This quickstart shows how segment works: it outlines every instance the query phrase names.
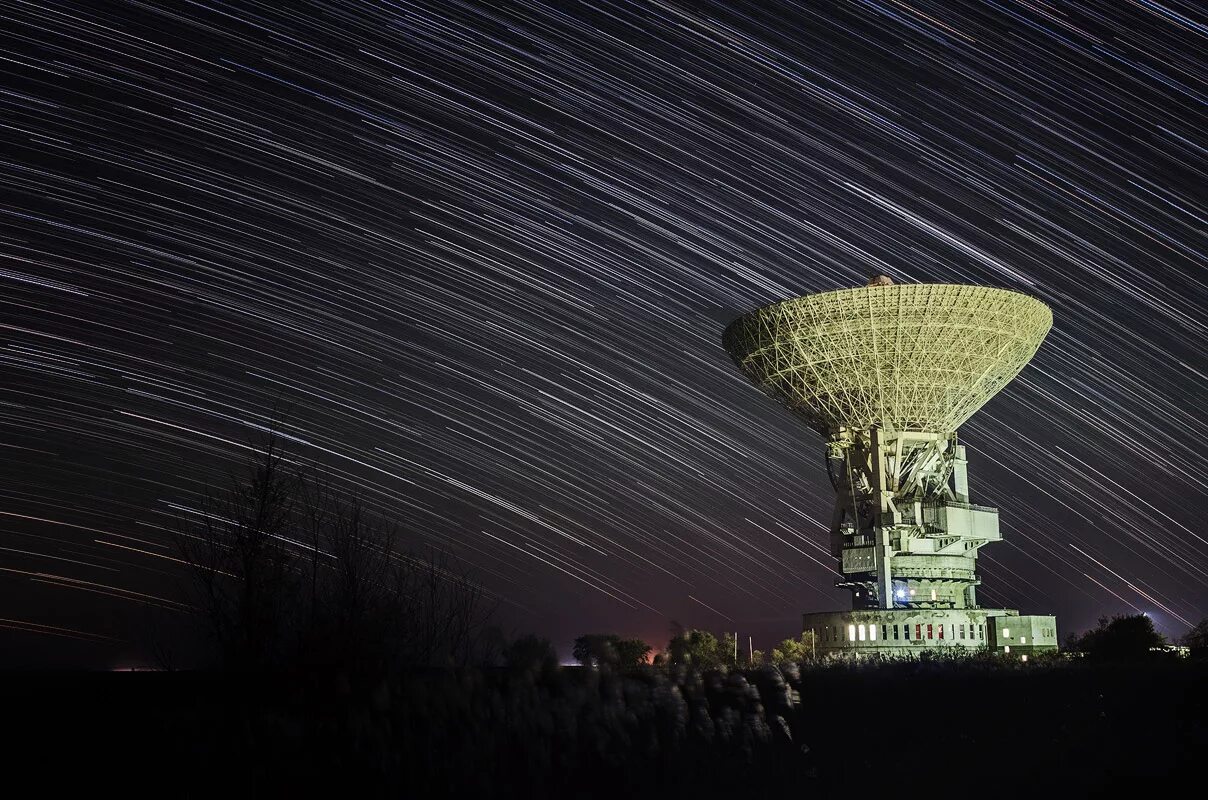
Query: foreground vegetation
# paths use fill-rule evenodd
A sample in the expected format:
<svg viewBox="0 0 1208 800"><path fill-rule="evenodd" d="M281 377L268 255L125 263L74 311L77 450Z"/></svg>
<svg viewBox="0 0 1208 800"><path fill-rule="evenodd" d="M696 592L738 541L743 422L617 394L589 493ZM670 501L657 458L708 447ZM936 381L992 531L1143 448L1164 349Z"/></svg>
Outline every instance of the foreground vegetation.
<svg viewBox="0 0 1208 800"><path fill-rule="evenodd" d="M1208 670L1202 662L1177 658L1118 665L1072 661L1027 666L986 658L740 670L561 668L545 659L493 669L445 669L403 673L359 689L340 673L132 673L77 675L5 675L0 690L9 730L22 732L6 750L10 781L29 771L52 796L62 780L87 776L93 787L121 787L127 796L285 796L534 798L547 797L716 797L731 793L759 797L834 797L927 784L932 796L966 795L973 786L979 796L1117 796L1120 790L1161 791L1197 774L1208 745Z"/></svg>

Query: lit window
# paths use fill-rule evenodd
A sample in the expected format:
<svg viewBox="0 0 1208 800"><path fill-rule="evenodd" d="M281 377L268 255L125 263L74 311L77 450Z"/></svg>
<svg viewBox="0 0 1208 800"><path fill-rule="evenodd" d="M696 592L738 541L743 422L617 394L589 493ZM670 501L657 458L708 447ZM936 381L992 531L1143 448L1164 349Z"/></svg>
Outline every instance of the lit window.
<svg viewBox="0 0 1208 800"><path fill-rule="evenodd" d="M1020 643L1022 644L1026 644L1026 637L1022 637L1021 635L1020 639Z"/></svg>
<svg viewBox="0 0 1208 800"><path fill-rule="evenodd" d="M915 624L915 639L922 639L922 634L921 632L922 628L922 624Z"/></svg>
<svg viewBox="0 0 1208 800"><path fill-rule="evenodd" d="M1028 655L1025 654L1021 656L1021 661L1026 663L1028 660Z"/></svg>
<svg viewBox="0 0 1208 800"><path fill-rule="evenodd" d="M858 635L859 641L866 641L866 628L865 624L859 624L858 629Z"/></svg>
<svg viewBox="0 0 1208 800"><path fill-rule="evenodd" d="M933 624L927 624L927 639L933 639Z"/></svg>
<svg viewBox="0 0 1208 800"><path fill-rule="evenodd" d="M1004 653L1010 654L1010 646L1005 644L1004 649Z"/></svg>
<svg viewBox="0 0 1208 800"><path fill-rule="evenodd" d="M877 640L877 625L873 624L869 626L869 638L872 642Z"/></svg>
<svg viewBox="0 0 1208 800"><path fill-rule="evenodd" d="M959 627L959 638L963 641L966 637L966 627L963 623Z"/></svg>
<svg viewBox="0 0 1208 800"><path fill-rule="evenodd" d="M1003 631L1003 637L1006 638L1010 638L1010 632L1009 628L1004 628Z"/></svg>
<svg viewBox="0 0 1208 800"><path fill-rule="evenodd" d="M856 626L853 624L849 624L848 629L848 637L849 641L856 641Z"/></svg>
<svg viewBox="0 0 1208 800"><path fill-rule="evenodd" d="M944 625L940 623L938 633L938 638L942 640L944 637Z"/></svg>
<svg viewBox="0 0 1208 800"><path fill-rule="evenodd" d="M978 628L978 636L979 640L984 640L984 625L979 623Z"/></svg>
<svg viewBox="0 0 1208 800"><path fill-rule="evenodd" d="M931 591L931 600L936 602L937 598L937 592L934 588Z"/></svg>

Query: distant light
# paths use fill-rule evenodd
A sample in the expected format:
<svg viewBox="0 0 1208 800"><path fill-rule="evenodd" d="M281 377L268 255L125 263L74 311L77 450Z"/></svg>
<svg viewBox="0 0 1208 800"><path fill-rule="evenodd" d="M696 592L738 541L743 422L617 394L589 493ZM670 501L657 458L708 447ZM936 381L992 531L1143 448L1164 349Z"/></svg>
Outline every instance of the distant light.
<svg viewBox="0 0 1208 800"><path fill-rule="evenodd" d="M1025 654L1021 656L1021 661L1026 663L1028 660L1028 655Z"/></svg>
<svg viewBox="0 0 1208 800"><path fill-rule="evenodd" d="M899 589L895 592L898 599L904 599L906 596L906 591L903 589Z"/></svg>
<svg viewBox="0 0 1208 800"><path fill-rule="evenodd" d="M909 592L912 597L916 594L916 593L915 589L911 588Z"/></svg>
<svg viewBox="0 0 1208 800"><path fill-rule="evenodd" d="M1010 646L1005 644L1004 649L1004 653L1009 654L1010 652Z"/></svg>
<svg viewBox="0 0 1208 800"><path fill-rule="evenodd" d="M1010 638L1010 629L1008 628L1004 628L1003 630L1003 634L1004 638Z"/></svg>

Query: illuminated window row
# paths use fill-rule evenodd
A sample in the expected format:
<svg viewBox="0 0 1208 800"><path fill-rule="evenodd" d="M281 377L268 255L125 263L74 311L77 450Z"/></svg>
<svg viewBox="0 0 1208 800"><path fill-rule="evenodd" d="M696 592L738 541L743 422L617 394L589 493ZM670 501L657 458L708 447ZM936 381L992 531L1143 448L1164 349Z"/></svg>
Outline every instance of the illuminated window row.
<svg viewBox="0 0 1208 800"><path fill-rule="evenodd" d="M848 641L877 641L877 626L874 624L848 624Z"/></svg>
<svg viewBox="0 0 1208 800"><path fill-rule="evenodd" d="M926 623L914 623L913 640L944 640L946 635L950 639L985 641L985 628L983 624ZM885 641L894 640L912 641L911 625L863 624L848 624L846 642L867 641L878 641L878 633L880 639ZM822 629L822 641L839 641L838 628L827 626Z"/></svg>

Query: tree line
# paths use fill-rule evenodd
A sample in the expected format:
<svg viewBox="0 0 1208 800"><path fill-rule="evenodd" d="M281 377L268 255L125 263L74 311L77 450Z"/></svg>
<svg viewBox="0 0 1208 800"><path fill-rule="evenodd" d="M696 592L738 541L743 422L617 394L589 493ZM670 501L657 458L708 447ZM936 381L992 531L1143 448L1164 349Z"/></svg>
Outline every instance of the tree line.
<svg viewBox="0 0 1208 800"><path fill-rule="evenodd" d="M796 638L785 638L768 653L758 650L743 652L735 646L735 634L727 632L719 636L703 629L681 629L674 633L665 649L652 655L653 647L639 639L626 639L614 634L587 634L576 639L573 650L574 659L586 666L632 667L649 663L655 666L682 665L702 669L757 667L767 665L805 664L817 660L812 632L806 631ZM1169 656L1178 650L1155 628L1151 618L1143 614L1102 617L1095 628L1068 637L1064 648L1066 652L1101 661L1126 661ZM1208 658L1208 620L1203 620L1181 639L1180 643L1192 658ZM535 643L531 640L527 646L533 648Z"/></svg>
<svg viewBox="0 0 1208 800"><path fill-rule="evenodd" d="M703 629L684 629L677 625L667 647L656 653L653 647L640 639L627 639L615 634L584 634L575 640L572 653L576 661L585 666L604 666L629 667L649 664L655 666L683 665L701 669L713 669L721 667L749 667L770 664L804 663L814 658L812 633L806 631L798 638L785 639L767 656L760 650L743 651L737 646L736 633L725 632L719 637L713 633ZM543 640L530 639L526 644L526 648L553 647Z"/></svg>
<svg viewBox="0 0 1208 800"><path fill-rule="evenodd" d="M280 436L270 432L262 445L254 446L242 472L231 475L225 485L207 488L198 507L182 517L178 526L179 553L186 575L184 590L194 611L190 616L191 641L169 647L166 638L153 645L167 667L186 649L194 663L230 670L338 669L353 673L380 673L401 668L459 666L487 657L492 646L486 625L495 607L484 590L452 556L433 547L420 552L401 550L396 527L372 511L356 493L341 489L328 476L286 457Z"/></svg>

